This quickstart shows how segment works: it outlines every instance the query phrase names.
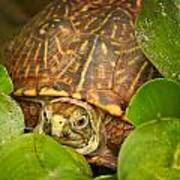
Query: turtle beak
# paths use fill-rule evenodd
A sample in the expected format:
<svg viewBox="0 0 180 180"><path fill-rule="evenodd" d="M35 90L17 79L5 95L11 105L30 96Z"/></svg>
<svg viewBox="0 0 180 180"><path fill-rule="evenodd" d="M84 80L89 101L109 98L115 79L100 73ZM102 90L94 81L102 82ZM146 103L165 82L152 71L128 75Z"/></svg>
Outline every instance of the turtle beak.
<svg viewBox="0 0 180 180"><path fill-rule="evenodd" d="M59 132L58 130L57 134L61 139L61 137L64 138L62 137L69 138L70 134L70 129L68 128L70 128L68 123L66 121L61 128L60 130L59 128Z"/></svg>
<svg viewBox="0 0 180 180"><path fill-rule="evenodd" d="M51 135L53 136L62 137L64 135L68 135L68 130L69 132L68 128L69 130L68 120L64 119L60 116L58 115L56 115L52 117L51 122Z"/></svg>

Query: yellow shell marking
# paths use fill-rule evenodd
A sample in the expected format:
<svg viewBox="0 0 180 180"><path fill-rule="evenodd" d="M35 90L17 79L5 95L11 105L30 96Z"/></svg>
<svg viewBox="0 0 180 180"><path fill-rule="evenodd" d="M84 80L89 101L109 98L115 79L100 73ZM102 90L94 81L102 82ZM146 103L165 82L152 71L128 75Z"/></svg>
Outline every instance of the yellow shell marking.
<svg viewBox="0 0 180 180"><path fill-rule="evenodd" d="M39 95L44 96L69 96L68 92L67 92L63 90L59 91L52 88L42 88L39 93Z"/></svg>
<svg viewBox="0 0 180 180"><path fill-rule="evenodd" d="M36 96L37 94L37 93L36 89L28 89L24 91L23 94L27 96Z"/></svg>
<svg viewBox="0 0 180 180"><path fill-rule="evenodd" d="M75 93L71 95L73 96L72 97L76 99L81 99L82 98L80 93Z"/></svg>
<svg viewBox="0 0 180 180"><path fill-rule="evenodd" d="M55 38L55 43L56 41L57 48L60 54L63 55L64 53L61 47L60 42L57 36Z"/></svg>
<svg viewBox="0 0 180 180"><path fill-rule="evenodd" d="M93 59L93 54L95 50L98 39L98 36L95 37L97 38L95 38L93 46L88 57L83 70L81 74L80 82L79 83L77 87L76 92L80 92L81 91L85 80L86 74L88 70L89 66Z"/></svg>
<svg viewBox="0 0 180 180"><path fill-rule="evenodd" d="M13 94L16 96L22 96L23 92L23 88L16 90Z"/></svg>
<svg viewBox="0 0 180 180"><path fill-rule="evenodd" d="M29 74L30 68L31 68L29 63L25 70L24 77L27 78Z"/></svg>
<svg viewBox="0 0 180 180"><path fill-rule="evenodd" d="M117 30L118 30L118 26L114 24L112 33L111 37L113 40L116 36Z"/></svg>
<svg viewBox="0 0 180 180"><path fill-rule="evenodd" d="M80 51L83 52L86 50L89 42L87 39L82 45L80 48Z"/></svg>
<svg viewBox="0 0 180 180"><path fill-rule="evenodd" d="M148 64L148 63L146 60L141 67L139 71L134 80L129 88L128 92L126 93L128 94L132 94L133 90L134 90L135 86L137 83L137 82L139 79L143 71L146 67Z"/></svg>
<svg viewBox="0 0 180 180"><path fill-rule="evenodd" d="M44 44L44 58L43 58L45 69L47 69L47 64L48 50L48 40L46 40Z"/></svg>
<svg viewBox="0 0 180 180"><path fill-rule="evenodd" d="M121 116L123 113L123 112L120 107L119 105L113 104L106 105L102 104L100 104L100 102L92 100L89 100L90 103L98 107L99 107L104 110L108 112L113 115L117 116Z"/></svg>
<svg viewBox="0 0 180 180"><path fill-rule="evenodd" d="M102 49L104 54L107 55L108 53L108 49L106 44L104 43L102 43Z"/></svg>
<svg viewBox="0 0 180 180"><path fill-rule="evenodd" d="M120 107L120 106L113 104L111 104L106 106L105 105L105 109L109 112L114 115L122 115L123 112L122 111Z"/></svg>
<svg viewBox="0 0 180 180"><path fill-rule="evenodd" d="M40 50L40 49L42 45L40 42L38 45L37 51L36 49L35 54L33 59L36 61L38 57ZM38 63L35 69L35 76L38 77L40 66Z"/></svg>

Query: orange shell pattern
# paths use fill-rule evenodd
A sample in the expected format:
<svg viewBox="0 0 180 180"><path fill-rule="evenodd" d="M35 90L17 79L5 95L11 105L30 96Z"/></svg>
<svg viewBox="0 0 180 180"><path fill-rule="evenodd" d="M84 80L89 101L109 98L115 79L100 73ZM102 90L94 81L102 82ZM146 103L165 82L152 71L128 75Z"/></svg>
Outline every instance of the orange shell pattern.
<svg viewBox="0 0 180 180"><path fill-rule="evenodd" d="M135 91L141 84L152 76L154 70L152 66L146 59L139 48L136 42L134 32L134 22L137 12L136 7L124 0L94 0L90 1L66 0L54 0L51 4L46 7L43 11L33 18L31 22L25 26L21 33L14 41L9 51L7 66L15 86L15 95L23 96L67 96L85 100L106 110L110 113L117 116L121 115L121 108L125 107Z"/></svg>

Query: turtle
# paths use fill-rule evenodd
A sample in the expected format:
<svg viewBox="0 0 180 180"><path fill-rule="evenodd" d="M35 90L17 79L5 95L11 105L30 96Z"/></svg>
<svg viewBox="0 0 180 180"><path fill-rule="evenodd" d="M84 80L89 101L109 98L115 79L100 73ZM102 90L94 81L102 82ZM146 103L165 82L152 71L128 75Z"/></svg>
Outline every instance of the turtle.
<svg viewBox="0 0 180 180"><path fill-rule="evenodd" d="M147 81L155 77L157 71L144 55L136 41L134 24L139 8L139 0L136 4L131 3L127 0L87 0L83 1L77 0L54 0L31 20L14 39L8 49L6 65L14 84L14 91L12 95L20 105L23 111L25 119L25 129L28 131L34 131L40 133L44 133L51 136L60 143L71 147L85 156L90 163L111 168L116 167L117 154L123 141L134 128L128 121L124 114L125 111L131 98L140 86Z"/></svg>

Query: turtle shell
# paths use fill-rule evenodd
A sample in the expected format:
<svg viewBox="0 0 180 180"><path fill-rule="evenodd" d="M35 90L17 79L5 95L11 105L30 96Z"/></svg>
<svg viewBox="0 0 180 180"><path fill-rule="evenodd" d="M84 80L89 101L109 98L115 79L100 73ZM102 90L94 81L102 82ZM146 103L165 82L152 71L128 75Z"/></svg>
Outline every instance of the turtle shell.
<svg viewBox="0 0 180 180"><path fill-rule="evenodd" d="M140 85L152 77L154 73L154 68L145 57L137 44L134 33L134 22L137 12L137 7L123 0L104 0L80 1L76 0L72 1L58 0L54 0L51 4L46 7L43 11L33 18L31 22L25 26L21 33L16 38L9 49L7 67L13 80L15 87L14 96L29 96L33 97L38 96L65 96L83 100L103 109L113 115L117 116L121 116L124 109L128 103L131 97Z"/></svg>

